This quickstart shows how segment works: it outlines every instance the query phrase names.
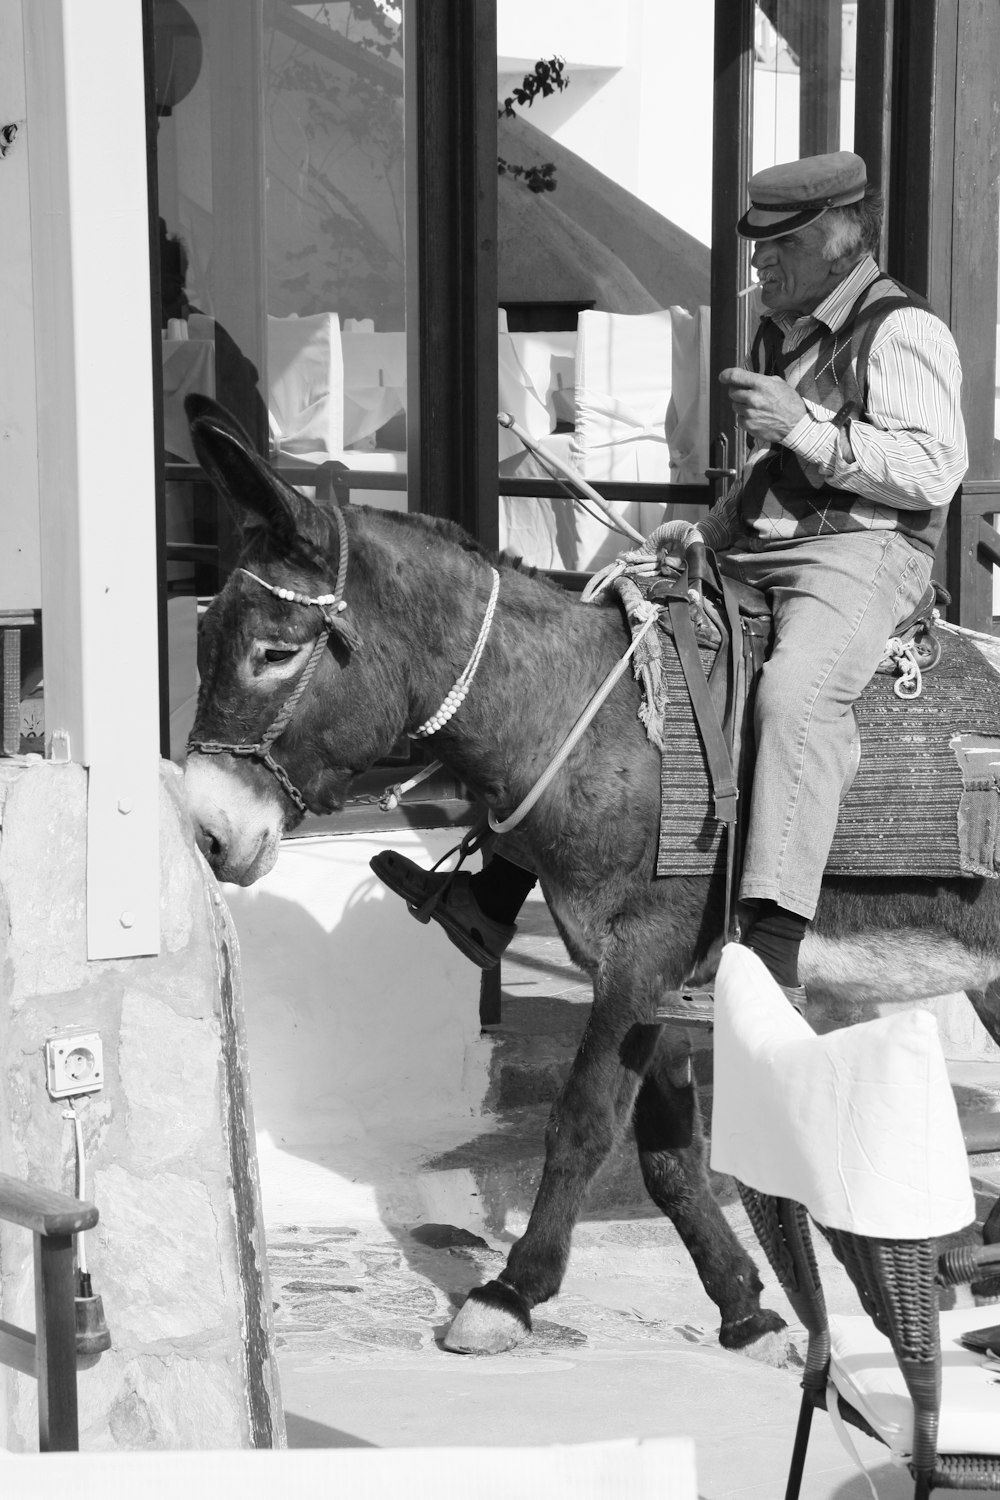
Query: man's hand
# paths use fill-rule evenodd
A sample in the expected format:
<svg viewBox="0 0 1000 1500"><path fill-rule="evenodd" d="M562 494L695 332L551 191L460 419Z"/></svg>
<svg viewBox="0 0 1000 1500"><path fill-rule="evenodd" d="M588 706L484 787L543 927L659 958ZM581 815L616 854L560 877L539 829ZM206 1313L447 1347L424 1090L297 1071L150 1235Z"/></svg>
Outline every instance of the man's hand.
<svg viewBox="0 0 1000 1500"><path fill-rule="evenodd" d="M731 366L720 373L719 381L727 389L735 411L738 424L756 440L769 443L782 441L807 412L807 408L801 396L780 377L763 375Z"/></svg>
<svg viewBox="0 0 1000 1500"><path fill-rule="evenodd" d="M685 520L676 520L662 524L647 538L646 545L647 549L656 552L658 571L665 576L676 576L683 562L687 547L690 543L701 539L701 533L696 524Z"/></svg>

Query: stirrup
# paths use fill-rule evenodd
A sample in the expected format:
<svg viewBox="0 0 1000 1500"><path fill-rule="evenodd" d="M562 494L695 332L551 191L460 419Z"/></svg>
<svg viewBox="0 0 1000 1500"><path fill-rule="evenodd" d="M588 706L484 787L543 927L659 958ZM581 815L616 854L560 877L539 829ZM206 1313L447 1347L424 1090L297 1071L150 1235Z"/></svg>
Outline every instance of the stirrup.
<svg viewBox="0 0 1000 1500"><path fill-rule="evenodd" d="M655 1024L677 1027L699 1028L711 1030L714 1024L714 996L709 990L667 991L661 998L655 1010Z"/></svg>
<svg viewBox="0 0 1000 1500"><path fill-rule="evenodd" d="M495 968L517 929L488 917L481 909L469 885L469 874L455 870L447 872L426 871L396 851L384 850L369 859L370 867L382 882L405 900L410 914L423 923L433 920L443 928L450 941L471 961L482 969Z"/></svg>

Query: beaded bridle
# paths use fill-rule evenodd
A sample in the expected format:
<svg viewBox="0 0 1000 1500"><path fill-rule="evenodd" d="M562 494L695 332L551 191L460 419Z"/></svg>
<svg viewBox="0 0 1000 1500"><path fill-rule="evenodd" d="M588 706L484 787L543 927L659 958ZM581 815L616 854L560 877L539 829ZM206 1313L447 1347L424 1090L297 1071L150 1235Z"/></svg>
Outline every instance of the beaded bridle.
<svg viewBox="0 0 1000 1500"><path fill-rule="evenodd" d="M310 811L305 800L284 769L272 756L271 749L286 728L315 674L332 633L337 633L351 650L361 647L362 641L351 624L343 616L348 607L343 597L348 561L348 534L340 506L334 506L339 543L338 571L333 593L312 597L272 584L245 568L239 570L278 598L319 609L323 623L315 639L304 669L274 719L259 740L251 744L188 740L187 751L210 755L226 754L257 759L274 776L289 799L303 815ZM436 733L450 720L464 701L477 670L492 623L498 595L500 578L496 569L492 569L493 584L483 623L468 662L435 714L409 734L409 738L424 738Z"/></svg>

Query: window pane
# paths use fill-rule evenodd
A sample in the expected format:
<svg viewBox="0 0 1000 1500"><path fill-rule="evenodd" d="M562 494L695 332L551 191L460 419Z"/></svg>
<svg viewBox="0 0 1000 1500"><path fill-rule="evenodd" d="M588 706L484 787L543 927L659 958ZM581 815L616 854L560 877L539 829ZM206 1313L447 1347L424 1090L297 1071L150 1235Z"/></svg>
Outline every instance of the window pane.
<svg viewBox="0 0 1000 1500"><path fill-rule="evenodd" d="M590 481L657 486L704 483L708 457L708 321L712 168L713 8L674 0L616 6L581 0L570 9L552 0L498 0L499 402L546 457L572 465ZM600 565L626 544L568 501L507 495L501 499L501 541L539 566L585 570ZM501 481L544 476L544 464L514 433L501 432L499 447ZM646 534L664 517L666 497L651 491L649 499L630 501L625 515Z"/></svg>
<svg viewBox="0 0 1000 1500"><path fill-rule="evenodd" d="M755 7L755 55L752 171L756 172L774 164L809 155L853 148L857 0L816 0L805 7L797 0L766 0Z"/></svg>
<svg viewBox="0 0 1000 1500"><path fill-rule="evenodd" d="M331 493L330 460L358 472L358 483L339 487L354 500L406 509L406 369L403 237L403 77L399 9L388 5L294 5L285 0L158 0L154 22L162 323L169 641L172 753L180 753L194 707L197 603L214 593L234 562L238 543L227 509L190 468L195 462L182 403L191 391L214 396L241 421L258 447L307 495Z"/></svg>

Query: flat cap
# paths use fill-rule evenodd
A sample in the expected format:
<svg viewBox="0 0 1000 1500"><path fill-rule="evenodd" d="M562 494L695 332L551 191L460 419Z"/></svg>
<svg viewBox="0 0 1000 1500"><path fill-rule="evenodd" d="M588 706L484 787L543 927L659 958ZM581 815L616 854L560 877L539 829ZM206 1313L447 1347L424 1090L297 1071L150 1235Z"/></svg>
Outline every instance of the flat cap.
<svg viewBox="0 0 1000 1500"><path fill-rule="evenodd" d="M867 185L867 171L863 158L851 152L840 151L775 165L752 175L748 185L751 206L737 224L737 233L746 238L765 239L789 233L813 221L829 208L862 201Z"/></svg>

